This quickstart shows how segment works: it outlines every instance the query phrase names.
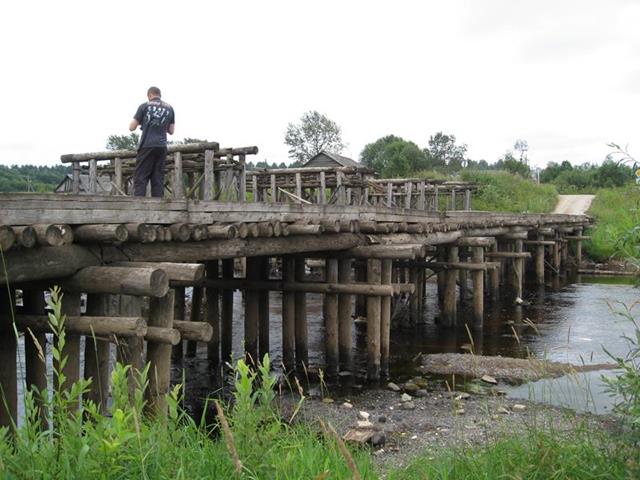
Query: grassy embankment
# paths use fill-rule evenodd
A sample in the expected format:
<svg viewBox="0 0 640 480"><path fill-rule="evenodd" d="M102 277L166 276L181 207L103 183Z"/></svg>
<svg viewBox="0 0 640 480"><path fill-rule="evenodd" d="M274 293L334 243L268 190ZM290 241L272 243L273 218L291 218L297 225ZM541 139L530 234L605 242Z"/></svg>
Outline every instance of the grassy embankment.
<svg viewBox="0 0 640 480"><path fill-rule="evenodd" d="M585 253L595 261L605 261L612 257L621 255L621 238L640 226L640 187L633 185L624 187L598 190L588 213L595 218L596 224L591 230L592 240L585 243Z"/></svg>
<svg viewBox="0 0 640 480"><path fill-rule="evenodd" d="M521 213L545 213L553 211L557 201L557 190L553 185L545 184L538 184L529 179L503 171L463 171L460 178L465 181L476 182L479 186L479 191L473 194L472 207L475 210Z"/></svg>

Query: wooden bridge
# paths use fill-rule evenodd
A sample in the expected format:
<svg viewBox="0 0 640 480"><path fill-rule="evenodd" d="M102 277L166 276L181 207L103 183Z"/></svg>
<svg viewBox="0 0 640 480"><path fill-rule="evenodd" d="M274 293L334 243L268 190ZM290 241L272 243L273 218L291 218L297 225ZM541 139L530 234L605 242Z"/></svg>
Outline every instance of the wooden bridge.
<svg viewBox="0 0 640 480"><path fill-rule="evenodd" d="M525 272L531 270L537 283L544 283L546 274L559 275L568 266L569 242L575 242L576 263L580 264L582 231L590 220L584 216L482 212L471 210L474 185L457 182L434 182L427 179L376 179L372 173L345 168L246 170L246 156L258 153L255 147L221 149L216 143L169 146L166 193L164 199L129 196L135 151L64 155L61 161L73 163L71 194L0 194L0 246L5 267L0 270L0 283L10 286L0 294L0 385L7 401L0 403L0 425L7 425L17 416L16 330L25 333L26 386L46 387L46 366L38 357L48 331L43 291L57 284L63 289L68 331L65 373L70 383L82 376L94 379L88 397L104 407L108 390L110 345L116 344L119 359L139 369L148 361L151 365L148 399L151 408L164 412L171 360L186 354L193 355L198 344L204 344L213 368L232 357L233 290L244 291L244 348L249 359L256 359L270 351L269 322L281 322L284 369L306 368L308 363L306 294L322 293L327 373L332 374L352 368L353 320L357 316L366 317L368 378L375 381L388 372L390 329L422 321L427 275L437 274L441 326L467 321L471 328L482 329L485 299L505 295L522 298ZM410 316L392 325L392 302L409 299ZM269 318L269 291L282 291L282 318ZM472 289L473 318L457 318L457 306ZM185 319L185 289L193 286L191 316ZM309 259L321 260L323 275L308 274ZM80 337L96 337L85 342L84 372L80 372ZM110 195L97 195L98 184L111 184ZM88 175L89 192L80 190L80 175ZM81 314L81 294L87 294L86 313ZM22 304L16 308L16 291L21 293Z"/></svg>

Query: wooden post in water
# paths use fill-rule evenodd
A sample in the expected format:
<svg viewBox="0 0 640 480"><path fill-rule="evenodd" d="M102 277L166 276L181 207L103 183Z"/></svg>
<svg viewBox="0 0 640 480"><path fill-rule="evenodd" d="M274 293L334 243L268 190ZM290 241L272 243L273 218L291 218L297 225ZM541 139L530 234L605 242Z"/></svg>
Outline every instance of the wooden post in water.
<svg viewBox="0 0 640 480"><path fill-rule="evenodd" d="M128 337L126 338L118 338L117 349L118 361L124 365L128 365L131 367L128 373L129 387L129 393L131 399L136 388L144 387L138 383L138 376L144 366L143 352L144 347L142 338L138 337ZM119 304L120 302L120 316L138 317L142 315L141 298L139 297L127 295L120 295Z"/></svg>
<svg viewBox="0 0 640 480"><path fill-rule="evenodd" d="M245 306L244 329L244 346L247 363L257 365L258 359L258 334L259 312L259 299L260 295L258 291L247 289L245 292ZM257 257L247 257L246 264L246 279L250 282L256 282L260 281L261 258Z"/></svg>
<svg viewBox="0 0 640 480"><path fill-rule="evenodd" d="M544 285L545 281L545 248L544 244L537 244L536 247L535 261L535 265L536 283L539 285ZM544 236L541 234L537 234L537 241L544 241Z"/></svg>
<svg viewBox="0 0 640 480"><path fill-rule="evenodd" d="M460 269L458 275L459 288L460 298L461 302L466 302L468 295L468 286L469 272L465 269ZM463 247L461 253L466 253L467 249Z"/></svg>
<svg viewBox="0 0 640 480"><path fill-rule="evenodd" d="M555 275L559 276L561 273L561 252L560 252L562 241L562 237L560 232L556 230L555 243L553 249L553 264L555 271Z"/></svg>
<svg viewBox="0 0 640 480"><path fill-rule="evenodd" d="M191 306L190 317L190 321L195 322L200 322L202 319L202 310L204 294L204 288L199 286L194 286L193 289ZM186 355L189 357L195 357L197 349L197 342L190 339L187 343Z"/></svg>
<svg viewBox="0 0 640 480"><path fill-rule="evenodd" d="M17 406L17 367L16 363L17 341L17 335L13 327L13 320L15 313L15 291L12 287L8 293L7 289L4 285L0 290L0 403L0 427L11 427L18 420L17 415L18 411Z"/></svg>
<svg viewBox="0 0 640 480"><path fill-rule="evenodd" d="M583 239L579 238L583 236L583 228L581 227L577 229L575 234L578 238L579 237L576 241L576 265L577 269L581 269L582 259L582 240Z"/></svg>
<svg viewBox="0 0 640 480"><path fill-rule="evenodd" d="M392 297L384 296L381 300L380 340L381 370L382 375L387 376L389 371L390 345L391 315L391 301ZM392 281L393 260L384 258L381 262L381 283L384 285L390 285ZM424 284L424 269L421 267L420 272L422 275L422 281Z"/></svg>
<svg viewBox="0 0 640 480"><path fill-rule="evenodd" d="M95 336L85 336L84 375L84 379L91 379L91 384L87 393L85 399L93 401L98 407L100 412L104 414L107 410L107 401L109 394L109 384L110 374L109 370L110 352L110 342L96 338ZM87 304L86 313L90 316L117 316L119 309L118 297L113 295L105 294L89 294L87 297Z"/></svg>
<svg viewBox="0 0 640 480"><path fill-rule="evenodd" d="M484 271L472 271L473 293L473 324L474 328L479 329L483 327L484 307ZM472 263L484 263L484 247L480 246L472 247Z"/></svg>
<svg viewBox="0 0 640 480"><path fill-rule="evenodd" d="M525 258L514 258L513 263L513 287L515 291L516 298L522 299L523 295L523 287L525 264ZM516 239L514 242L514 251L517 253L523 253L523 239Z"/></svg>
<svg viewBox="0 0 640 480"><path fill-rule="evenodd" d="M437 272L437 288L438 302L441 308L444 302L446 286L446 271L442 269ZM437 252L437 258L438 262L447 262L447 252L445 246L439 246Z"/></svg>
<svg viewBox="0 0 640 480"><path fill-rule="evenodd" d="M420 319L420 294L418 286L418 268L414 266L409 268L409 283L415 286L415 291L411 294L409 299L410 303L410 320L412 325L419 323Z"/></svg>
<svg viewBox="0 0 640 480"><path fill-rule="evenodd" d="M283 361L284 367L286 371L291 371L295 366L295 293L290 291L282 291L282 339ZM291 256L282 256L282 278L283 282L295 282L295 257Z"/></svg>
<svg viewBox="0 0 640 480"><path fill-rule="evenodd" d="M233 289L229 288L222 289L221 308L221 359L223 363L226 362L233 364L232 353L233 318ZM234 259L222 259L222 280L232 280L234 277Z"/></svg>
<svg viewBox="0 0 640 480"><path fill-rule="evenodd" d="M328 293L324 295L323 304L323 312L325 328L326 361L328 375L336 375L338 372L339 350L338 313L338 294ZM339 282L338 267L338 260L335 258L327 258L325 261L325 283L335 284Z"/></svg>
<svg viewBox="0 0 640 480"><path fill-rule="evenodd" d="M298 368L308 367L308 343L306 294L303 292L295 292L295 338L296 364ZM303 282L305 277L305 261L304 257L295 257L295 282Z"/></svg>
<svg viewBox="0 0 640 480"><path fill-rule="evenodd" d="M353 266L354 272L355 282L366 282L367 274L367 266L360 261L355 261ZM355 317L366 317L366 297L362 295L355 295Z"/></svg>
<svg viewBox="0 0 640 480"><path fill-rule="evenodd" d="M346 294L340 294L338 297L338 314L339 358L340 364L342 369L350 370L352 362L352 295ZM341 285L351 283L352 273L352 259L340 259L338 263L338 281Z"/></svg>
<svg viewBox="0 0 640 480"><path fill-rule="evenodd" d="M212 326L212 337L207 346L207 357L210 363L214 366L218 365L220 358L220 319L219 296L219 290L214 287L206 287L206 322ZM218 280L219 263L217 259L205 263L206 277L209 280Z"/></svg>
<svg viewBox="0 0 640 480"><path fill-rule="evenodd" d="M147 361L150 365L149 370L147 398L148 406L149 410L154 414L160 417L166 416L167 412L166 394L169 392L170 384L171 350L171 344L151 342L147 342ZM172 328L173 324L174 300L174 291L170 290L165 296L160 298L152 297L150 299L148 326L155 327Z"/></svg>
<svg viewBox="0 0 640 480"><path fill-rule="evenodd" d="M270 292L267 290L263 290L259 292L259 309L258 346L259 356L258 360L261 361L265 354L269 354L270 342L270 311L269 296ZM260 281L269 281L270 266L269 257L265 256L259 258Z"/></svg>
<svg viewBox="0 0 640 480"><path fill-rule="evenodd" d="M46 337L44 332L26 332L24 336L25 348L25 379L26 387L35 392L44 392L47 387L46 350ZM23 310L25 314L36 315L46 315L45 309L46 305L43 291L36 289L23 290ZM41 395L35 394L35 400L40 412L40 416L43 430L48 426L46 412L43 407ZM0 322L4 321L0 318Z"/></svg>
<svg viewBox="0 0 640 480"><path fill-rule="evenodd" d="M488 271L489 289L491 298L496 301L499 297L500 275L500 268L496 268ZM497 239L496 241L491 247L491 252L496 253L500 250Z"/></svg>
<svg viewBox="0 0 640 480"><path fill-rule="evenodd" d="M179 319L184 320L186 317L186 304L185 295L186 297L185 287L175 287L174 302L174 319ZM172 358L177 361L182 361L184 353L184 342L180 341L178 344L172 347Z"/></svg>
<svg viewBox="0 0 640 480"><path fill-rule="evenodd" d="M367 378L374 381L380 379L380 373L381 351L380 347L381 335L381 299L377 296L367 296ZM369 259L367 267L367 283L374 285L379 285L381 281L381 261L377 259Z"/></svg>
<svg viewBox="0 0 640 480"><path fill-rule="evenodd" d="M62 357L67 356L67 362L62 371L66 378L64 386L64 390L69 390L73 384L80 379L80 335L66 335L65 340L65 346L62 352ZM65 291L62 300L62 313L68 316L80 316L81 312L81 294ZM70 406L71 411L79 408L79 404L74 406Z"/></svg>
<svg viewBox="0 0 640 480"><path fill-rule="evenodd" d="M458 271L454 269L450 269L445 271L445 281L444 296L442 310L442 324L446 326L454 326L456 322L457 307L456 296L456 282L458 275ZM459 261L458 248L457 246L448 246L448 255L447 262L456 263Z"/></svg>

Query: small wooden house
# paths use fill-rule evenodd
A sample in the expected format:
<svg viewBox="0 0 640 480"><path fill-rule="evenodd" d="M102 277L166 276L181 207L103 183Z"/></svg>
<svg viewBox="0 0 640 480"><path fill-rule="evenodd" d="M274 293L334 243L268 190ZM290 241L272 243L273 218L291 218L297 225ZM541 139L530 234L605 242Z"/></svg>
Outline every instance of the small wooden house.
<svg viewBox="0 0 640 480"><path fill-rule="evenodd" d="M356 170L369 171L369 169L360 163L353 160L353 159L337 154L326 151L321 151L304 164L302 168L313 167L322 167L335 168L346 167L355 168Z"/></svg>

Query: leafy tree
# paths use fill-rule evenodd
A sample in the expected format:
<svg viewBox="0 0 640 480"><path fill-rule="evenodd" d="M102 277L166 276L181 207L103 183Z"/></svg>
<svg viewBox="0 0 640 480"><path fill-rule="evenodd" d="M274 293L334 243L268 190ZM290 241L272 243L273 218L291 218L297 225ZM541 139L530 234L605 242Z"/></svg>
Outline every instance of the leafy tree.
<svg viewBox="0 0 640 480"><path fill-rule="evenodd" d="M526 154L529 149L528 142L525 140L519 139L514 142L514 149L519 155L519 160L520 162L528 164L528 158Z"/></svg>
<svg viewBox="0 0 640 480"><path fill-rule="evenodd" d="M541 171L540 176L540 181L543 183L550 183L554 181L562 172L572 170L573 167L570 162L565 160L560 164L553 162L549 162L546 167Z"/></svg>
<svg viewBox="0 0 640 480"><path fill-rule="evenodd" d="M6 166L0 165L0 192L25 192L29 191L42 192L52 192L57 185L64 179L65 175L71 171L70 167L63 165L48 166L20 165Z"/></svg>
<svg viewBox="0 0 640 480"><path fill-rule="evenodd" d="M413 142L398 139L385 147L381 155L382 165L381 175L386 178L411 176L417 172L428 168L427 159L423 151Z"/></svg>
<svg viewBox="0 0 640 480"><path fill-rule="evenodd" d="M441 168L446 166L451 171L457 171L466 165L467 161L466 157L467 148L467 144L457 145L455 135L444 134L439 132L429 138L428 145L424 152L427 157L430 164L428 168Z"/></svg>
<svg viewBox="0 0 640 480"><path fill-rule="evenodd" d="M345 146L342 140L341 133L341 128L333 121L324 115L316 111L308 111L302 115L298 123L290 123L287 127L284 140L289 149L289 156L299 162L303 163L322 151L325 150L335 153L341 153Z"/></svg>
<svg viewBox="0 0 640 480"><path fill-rule="evenodd" d="M396 141L404 141L403 139L394 135L387 135L379 139L372 143L366 144L360 155L360 160L362 164L380 173L382 172L388 160L384 156L385 147Z"/></svg>
<svg viewBox="0 0 640 480"><path fill-rule="evenodd" d="M531 174L531 171L528 165L515 158L512 152L507 152L502 158L498 160L495 165L497 169L505 170L513 174L519 175L525 178L529 178Z"/></svg>
<svg viewBox="0 0 640 480"><path fill-rule="evenodd" d="M133 150L137 149L140 137L138 133L132 132L127 135L110 135L107 139L106 146L107 150Z"/></svg>

